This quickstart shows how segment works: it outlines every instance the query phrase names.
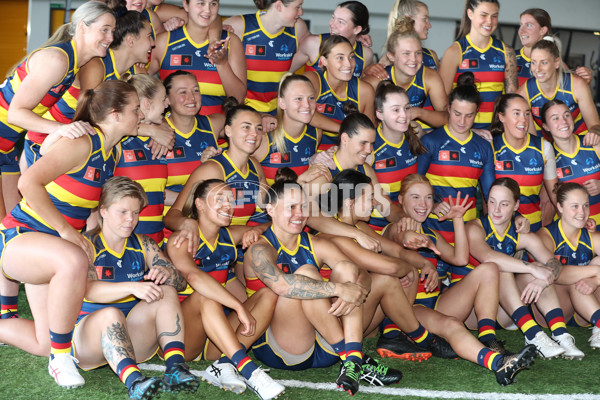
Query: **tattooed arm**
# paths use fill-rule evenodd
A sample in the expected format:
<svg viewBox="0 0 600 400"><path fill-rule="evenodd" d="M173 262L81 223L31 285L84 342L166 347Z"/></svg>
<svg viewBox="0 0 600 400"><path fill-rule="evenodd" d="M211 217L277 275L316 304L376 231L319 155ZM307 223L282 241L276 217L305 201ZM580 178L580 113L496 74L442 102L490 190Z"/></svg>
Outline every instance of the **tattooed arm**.
<svg viewBox="0 0 600 400"><path fill-rule="evenodd" d="M506 56L505 79L505 93L515 93L518 88L518 78L517 71L516 58L514 50L510 47L506 45Z"/></svg>
<svg viewBox="0 0 600 400"><path fill-rule="evenodd" d="M153 281L157 284L163 284L172 286L178 291L183 291L186 287L186 282L181 274L160 249L154 240L145 235L141 235L142 241L146 256L146 263L149 270L148 274L144 278Z"/></svg>
<svg viewBox="0 0 600 400"><path fill-rule="evenodd" d="M339 297L348 302L357 305L362 304L367 293L363 288L356 284L352 283L338 283L315 280L305 276L297 274L284 274L277 265L277 259L276 254L272 246L263 239L261 239L250 247L245 254L244 261L244 270L248 277L256 277L261 280L264 284L280 296L298 299L319 299L324 298Z"/></svg>

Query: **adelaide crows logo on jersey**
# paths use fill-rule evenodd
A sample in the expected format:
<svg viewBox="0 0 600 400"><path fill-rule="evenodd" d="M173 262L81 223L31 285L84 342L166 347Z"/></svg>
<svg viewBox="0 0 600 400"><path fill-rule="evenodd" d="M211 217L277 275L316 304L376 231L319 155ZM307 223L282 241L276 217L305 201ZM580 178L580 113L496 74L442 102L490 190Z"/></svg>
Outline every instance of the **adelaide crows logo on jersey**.
<svg viewBox="0 0 600 400"><path fill-rule="evenodd" d="M514 169L514 165L513 161L507 160L503 161L496 161L495 165L495 169L498 171L513 171Z"/></svg>
<svg viewBox="0 0 600 400"><path fill-rule="evenodd" d="M168 159L172 159L185 158L185 151L183 147L182 146L179 146L175 147L167 153L166 158Z"/></svg>
<svg viewBox="0 0 600 400"><path fill-rule="evenodd" d="M272 153L270 156L270 162L274 164L286 164L291 162L291 156L290 152L283 153L277 152L276 153Z"/></svg>
<svg viewBox="0 0 600 400"><path fill-rule="evenodd" d="M477 59L464 59L461 64L460 69L478 69L479 67L479 60Z"/></svg>
<svg viewBox="0 0 600 400"><path fill-rule="evenodd" d="M170 56L170 66L191 66L192 64L192 55L180 55L174 54Z"/></svg>
<svg viewBox="0 0 600 400"><path fill-rule="evenodd" d="M375 169L379 170L389 168L396 167L397 163L396 164L396 159L395 157L391 157L386 159L376 161L375 165Z"/></svg>
<svg viewBox="0 0 600 400"><path fill-rule="evenodd" d="M86 172L84 176L85 179L90 181L99 182L101 177L101 170L90 166L88 166Z"/></svg>
<svg viewBox="0 0 600 400"><path fill-rule="evenodd" d="M458 151L442 150L443 151L439 151L438 159L441 161L460 161L460 154Z"/></svg>
<svg viewBox="0 0 600 400"><path fill-rule="evenodd" d="M289 263L282 263L278 264L278 266L283 272L287 274L291 273L291 271Z"/></svg>
<svg viewBox="0 0 600 400"><path fill-rule="evenodd" d="M145 152L141 149L137 149L133 150L124 150L123 153L125 162L146 161L147 159Z"/></svg>
<svg viewBox="0 0 600 400"><path fill-rule="evenodd" d="M562 265L567 265L569 261L569 258L566 256L556 255L556 257Z"/></svg>
<svg viewBox="0 0 600 400"><path fill-rule="evenodd" d="M334 114L335 110L335 108L333 105L327 104L317 104L316 111L322 114Z"/></svg>
<svg viewBox="0 0 600 400"><path fill-rule="evenodd" d="M567 167L557 168L556 173L557 171L557 177L560 179L573 175L572 167L568 166Z"/></svg>
<svg viewBox="0 0 600 400"><path fill-rule="evenodd" d="M266 46L264 45L253 45L247 44L245 50L245 54L251 56L265 56L266 54Z"/></svg>
<svg viewBox="0 0 600 400"><path fill-rule="evenodd" d="M114 280L114 267L110 266L95 266L96 271L98 279L101 280Z"/></svg>

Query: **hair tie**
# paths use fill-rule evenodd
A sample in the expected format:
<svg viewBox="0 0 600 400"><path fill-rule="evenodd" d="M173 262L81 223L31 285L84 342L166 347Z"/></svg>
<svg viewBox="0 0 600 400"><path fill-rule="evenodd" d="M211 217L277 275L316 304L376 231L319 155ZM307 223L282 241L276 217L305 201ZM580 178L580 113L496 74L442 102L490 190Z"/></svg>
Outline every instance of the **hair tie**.
<svg viewBox="0 0 600 400"><path fill-rule="evenodd" d="M89 93L91 97L94 93L94 89L89 89Z"/></svg>
<svg viewBox="0 0 600 400"><path fill-rule="evenodd" d="M555 42L555 40L553 36L544 36L542 40L550 41L551 42Z"/></svg>

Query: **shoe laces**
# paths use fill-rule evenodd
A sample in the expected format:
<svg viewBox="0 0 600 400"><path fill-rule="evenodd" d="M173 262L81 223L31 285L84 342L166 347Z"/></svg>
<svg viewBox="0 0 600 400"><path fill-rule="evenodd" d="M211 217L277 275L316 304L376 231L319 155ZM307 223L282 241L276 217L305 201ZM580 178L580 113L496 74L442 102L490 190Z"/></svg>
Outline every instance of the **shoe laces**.
<svg viewBox="0 0 600 400"><path fill-rule="evenodd" d="M357 363L350 361L346 361L344 365L344 370L343 374L354 380L358 381L360 377L361 371L361 369Z"/></svg>
<svg viewBox="0 0 600 400"><path fill-rule="evenodd" d="M253 373L251 378L254 382L254 386L265 386L271 384L268 374L266 373L264 369L258 367L256 371Z"/></svg>
<svg viewBox="0 0 600 400"><path fill-rule="evenodd" d="M386 375L389 369L390 368L380 363L376 360L374 360L376 364L367 364L363 366L363 370L377 374L382 375Z"/></svg>
<svg viewBox="0 0 600 400"><path fill-rule="evenodd" d="M64 353L62 354L55 354L54 356L54 360L61 362L65 362L70 359L73 363L78 364L79 362L79 360L72 355L68 353Z"/></svg>
<svg viewBox="0 0 600 400"><path fill-rule="evenodd" d="M550 337L545 334L537 334L535 339L539 344L544 345L557 345Z"/></svg>

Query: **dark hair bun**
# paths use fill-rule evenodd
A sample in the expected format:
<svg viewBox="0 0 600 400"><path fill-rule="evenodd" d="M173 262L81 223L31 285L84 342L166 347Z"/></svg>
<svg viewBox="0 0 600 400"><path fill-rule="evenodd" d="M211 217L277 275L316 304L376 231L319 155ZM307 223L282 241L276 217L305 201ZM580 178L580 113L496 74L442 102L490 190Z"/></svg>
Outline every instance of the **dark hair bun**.
<svg viewBox="0 0 600 400"><path fill-rule="evenodd" d="M284 183L296 183L298 178L298 177L297 173L290 168L288 167L282 167L277 170L275 177L275 183L281 182Z"/></svg>
<svg viewBox="0 0 600 400"><path fill-rule="evenodd" d="M470 86L476 88L477 88L475 84L475 78L473 73L469 71L462 73L457 79L457 86Z"/></svg>
<svg viewBox="0 0 600 400"><path fill-rule="evenodd" d="M225 114L226 114L230 111L236 107L240 105L240 103L235 97L231 96L227 97L226 97L222 104L222 108L223 108Z"/></svg>

